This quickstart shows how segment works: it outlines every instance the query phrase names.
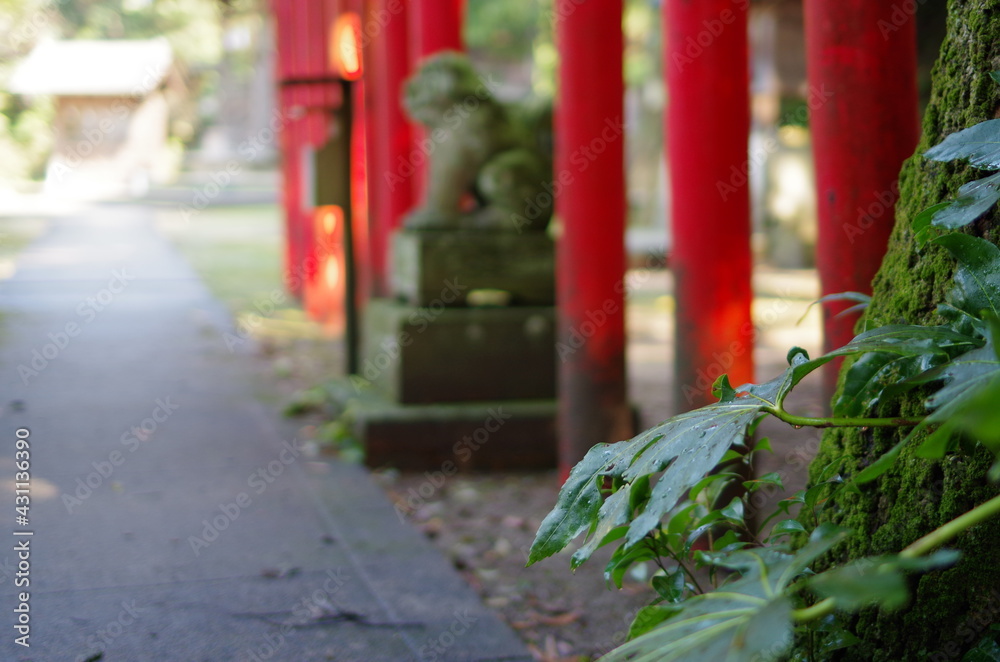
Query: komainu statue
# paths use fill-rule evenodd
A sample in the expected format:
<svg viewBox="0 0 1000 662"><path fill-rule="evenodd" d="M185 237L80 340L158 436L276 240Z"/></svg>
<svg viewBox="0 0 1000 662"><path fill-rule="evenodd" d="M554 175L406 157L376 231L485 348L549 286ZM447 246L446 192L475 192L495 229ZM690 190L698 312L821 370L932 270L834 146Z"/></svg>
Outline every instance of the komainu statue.
<svg viewBox="0 0 1000 662"><path fill-rule="evenodd" d="M480 78L464 55L454 52L444 52L427 58L405 87L404 105L412 119L426 127L427 133L423 146L429 160L428 178L421 205L408 216L403 225L409 230L454 229L482 229L517 232L544 231L552 215L552 114L550 105L505 104L494 98L490 83Z"/></svg>

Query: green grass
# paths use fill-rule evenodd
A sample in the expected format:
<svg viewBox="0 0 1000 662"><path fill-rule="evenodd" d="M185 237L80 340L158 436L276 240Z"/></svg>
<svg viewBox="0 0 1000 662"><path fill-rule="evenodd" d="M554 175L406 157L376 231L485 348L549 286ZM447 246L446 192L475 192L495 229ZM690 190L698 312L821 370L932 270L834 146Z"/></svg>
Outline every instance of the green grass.
<svg viewBox="0 0 1000 662"><path fill-rule="evenodd" d="M176 212L160 212L157 216L157 225L173 242L206 283L213 294L225 304L234 315L253 310L255 305L269 299L275 291L284 292L282 280L282 265L284 246L281 210L273 205L231 207L208 207L186 224ZM293 305L291 298L285 297L285 305Z"/></svg>

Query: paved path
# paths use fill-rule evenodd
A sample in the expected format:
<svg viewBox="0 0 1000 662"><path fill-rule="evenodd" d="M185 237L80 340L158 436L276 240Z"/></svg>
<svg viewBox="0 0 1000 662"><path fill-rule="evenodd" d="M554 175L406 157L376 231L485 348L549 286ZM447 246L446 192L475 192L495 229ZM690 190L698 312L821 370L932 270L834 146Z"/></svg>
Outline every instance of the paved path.
<svg viewBox="0 0 1000 662"><path fill-rule="evenodd" d="M7 538L0 561L0 660L191 662L463 660L531 660L515 636L491 614L421 535L400 522L381 492L360 468L306 457L285 422L256 402L248 358L227 351L222 335L231 322L183 260L153 231L150 213L138 206L103 205L76 216L54 220L50 231L23 254L14 278L0 282L0 475L6 485L13 481L17 429L29 430L31 484L29 525L17 526L13 489L0 491L0 535ZM16 644L14 625L21 591L29 592L30 649ZM18 578L16 545L29 543L30 576ZM31 587L14 587L29 578Z"/></svg>

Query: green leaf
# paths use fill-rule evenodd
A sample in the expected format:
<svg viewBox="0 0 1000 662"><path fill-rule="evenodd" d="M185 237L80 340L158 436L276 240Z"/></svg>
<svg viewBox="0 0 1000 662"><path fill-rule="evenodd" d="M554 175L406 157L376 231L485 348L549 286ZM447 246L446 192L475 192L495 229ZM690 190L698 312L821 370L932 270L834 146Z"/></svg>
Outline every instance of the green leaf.
<svg viewBox="0 0 1000 662"><path fill-rule="evenodd" d="M784 490L781 474L777 472L771 472L752 480L743 482L743 487L750 492L754 492L768 485L777 486L779 489Z"/></svg>
<svg viewBox="0 0 1000 662"><path fill-rule="evenodd" d="M799 521L792 519L778 521L771 530L769 538L772 539L782 535L803 533L807 530Z"/></svg>
<svg viewBox="0 0 1000 662"><path fill-rule="evenodd" d="M847 532L834 526L825 525L816 531L807 544L795 556L768 549L742 550L719 559L718 564L740 572L741 576L712 592L694 596L681 603L677 612L670 615L658 625L606 655L601 662L640 660L667 662L724 660L728 662L754 662L763 659L779 659L791 646L793 637L792 604L784 591L817 558L842 539Z"/></svg>
<svg viewBox="0 0 1000 662"><path fill-rule="evenodd" d="M960 262L955 274L956 289L948 297L953 306L980 318L982 310L988 310L995 316L1000 316L1000 248L983 239L958 233L952 233L937 238L933 242L946 248Z"/></svg>
<svg viewBox="0 0 1000 662"><path fill-rule="evenodd" d="M931 224L936 227L955 229L971 224L992 209L1000 198L1000 173L969 182L960 187L956 199L947 203L934 213Z"/></svg>
<svg viewBox="0 0 1000 662"><path fill-rule="evenodd" d="M631 640L645 634L680 611L679 607L675 605L661 605L653 605L644 607L638 611L630 626L627 639Z"/></svg>
<svg viewBox="0 0 1000 662"><path fill-rule="evenodd" d="M732 521L742 523L744 519L744 505L741 499L735 496L728 506L721 510L721 515L725 518Z"/></svg>
<svg viewBox="0 0 1000 662"><path fill-rule="evenodd" d="M915 559L905 559L895 555L859 559L810 578L807 583L816 593L825 598L835 598L838 609L853 611L873 604L888 610L896 609L904 605L909 598L907 572L924 572L953 565L958 559L958 552L951 550L940 550L929 556Z"/></svg>
<svg viewBox="0 0 1000 662"><path fill-rule="evenodd" d="M654 590L666 601L672 603L679 602L683 597L686 586L686 577L683 569L678 569L669 575L657 575L652 578L651 583ZM639 620L638 614L635 621Z"/></svg>
<svg viewBox="0 0 1000 662"><path fill-rule="evenodd" d="M912 356L902 356L876 352L863 355L848 368L840 394L833 408L838 417L861 417L886 396L897 394L907 388L912 388L916 384L910 384L905 380L916 376L941 363L948 356L934 351L941 348L936 345L933 340L926 340L927 354ZM974 339L970 339L970 344L974 343Z"/></svg>
<svg viewBox="0 0 1000 662"><path fill-rule="evenodd" d="M966 417L977 418L976 410L981 407L995 408L996 401L980 401L984 393L988 394L1000 387L1000 363L991 344L964 354L940 368L940 377L947 383L926 401L927 406L934 410L908 437L936 423L941 424L940 428L926 438L916 452L919 457L930 458L940 458L948 451L950 438L955 431L961 427Z"/></svg>
<svg viewBox="0 0 1000 662"><path fill-rule="evenodd" d="M989 73L990 76L995 82L1000 83L1000 71L994 71Z"/></svg>
<svg viewBox="0 0 1000 662"><path fill-rule="evenodd" d="M587 542L573 555L572 566L577 567L588 559L608 532L619 526L629 524L625 545L631 547L655 529L680 498L715 467L733 444L743 442L748 431L766 409L774 408L805 376L837 357L876 351L902 355L918 355L944 351L949 347L970 342L969 337L944 327L889 325L862 333L842 348L812 360L803 349L795 348L789 353L790 365L781 376L760 385L746 384L734 389L725 378L716 382L722 401L673 417L627 441L594 446L573 469L558 495L555 507L542 522L529 553L529 565L560 551L581 534L588 532ZM639 478L660 472L660 476L641 510L633 511L630 493ZM602 498L601 488L609 477L621 485L607 500Z"/></svg>
<svg viewBox="0 0 1000 662"><path fill-rule="evenodd" d="M905 576L899 572L879 572L884 567L880 562L869 559L863 559L834 569L810 579L809 584L816 593L825 598L833 597L836 601L838 608L851 611L871 605L877 605L886 610L897 609L905 604L909 596Z"/></svg>
<svg viewBox="0 0 1000 662"><path fill-rule="evenodd" d="M619 546L615 551L605 568L605 581L613 584L620 589L625 575L631 567L642 562L656 559L657 555L650 547L643 545L630 548Z"/></svg>
<svg viewBox="0 0 1000 662"><path fill-rule="evenodd" d="M962 657L961 662L1000 662L1000 644L997 643L997 632L986 636L974 648L970 650Z"/></svg>
<svg viewBox="0 0 1000 662"><path fill-rule="evenodd" d="M822 624L816 629L824 634L818 650L821 656L825 656L834 651L849 647L857 644L862 641L836 621L836 616L831 615L826 622Z"/></svg>
<svg viewBox="0 0 1000 662"><path fill-rule="evenodd" d="M1000 169L1000 119L993 119L975 125L969 128L950 134L941 143L927 151L924 156L930 159L938 161L950 161L958 159L967 159L970 165L978 168L991 170Z"/></svg>

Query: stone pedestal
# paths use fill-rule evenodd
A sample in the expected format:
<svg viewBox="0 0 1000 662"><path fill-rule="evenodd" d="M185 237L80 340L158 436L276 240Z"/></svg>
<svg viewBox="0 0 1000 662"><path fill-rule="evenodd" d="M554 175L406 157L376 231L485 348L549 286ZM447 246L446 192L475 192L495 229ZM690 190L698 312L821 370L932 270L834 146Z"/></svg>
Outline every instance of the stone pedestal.
<svg viewBox="0 0 1000 662"><path fill-rule="evenodd" d="M555 319L553 307L504 307L470 308L418 307L390 300L371 301L365 316L364 344L359 374L374 385L381 395L398 404L415 404L523 399L553 399L556 395Z"/></svg>
<svg viewBox="0 0 1000 662"><path fill-rule="evenodd" d="M472 231L402 231L393 237L393 299L371 300L364 314L363 348L358 374L371 383L378 398L357 412L357 431L364 440L368 466L422 471L467 470L538 470L556 466L556 374L553 242L545 234ZM492 290L506 305L476 306L476 291Z"/></svg>
<svg viewBox="0 0 1000 662"><path fill-rule="evenodd" d="M462 230L458 231L400 231L393 236L393 266L392 285L394 294L412 305L427 306L450 298L449 293L456 283L461 289L455 301L445 301L446 306L465 306L469 292L482 289L501 290L510 293L510 306L551 306L555 304L554 281L554 243L545 233L536 232L519 234L511 232Z"/></svg>
<svg viewBox="0 0 1000 662"><path fill-rule="evenodd" d="M371 468L391 467L404 471L440 471L448 475L460 471L533 471L551 469L557 462L556 401L509 401L479 404L402 406L384 402L377 406L362 407L356 413L356 430L365 441L366 464Z"/></svg>

